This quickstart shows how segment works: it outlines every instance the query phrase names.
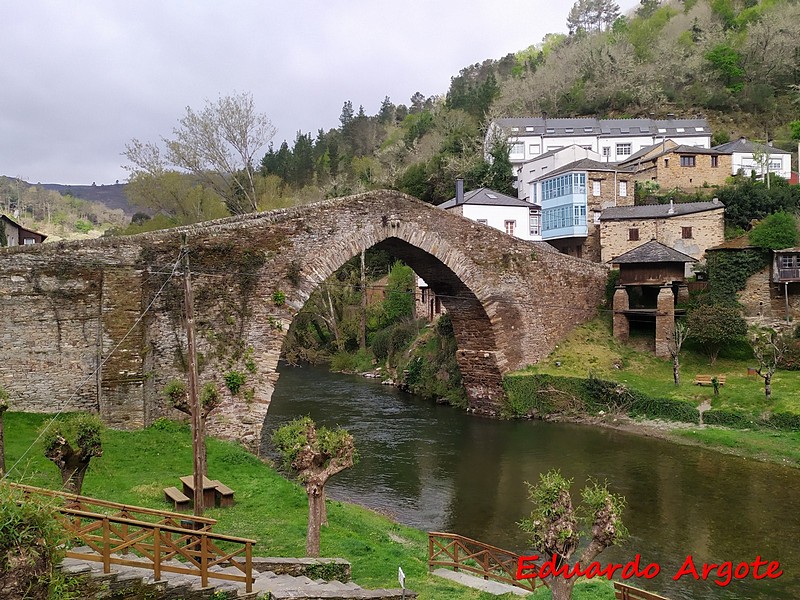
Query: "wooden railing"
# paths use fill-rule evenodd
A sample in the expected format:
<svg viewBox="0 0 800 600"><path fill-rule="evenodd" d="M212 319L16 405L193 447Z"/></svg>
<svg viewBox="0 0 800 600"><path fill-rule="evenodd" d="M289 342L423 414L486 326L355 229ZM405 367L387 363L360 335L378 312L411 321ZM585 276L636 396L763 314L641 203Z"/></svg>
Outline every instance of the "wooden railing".
<svg viewBox="0 0 800 600"><path fill-rule="evenodd" d="M429 552L428 565L430 570L437 566L453 568L456 572L462 570L481 577L516 586L526 590L534 591L537 579L516 579L517 567L519 555L515 553L455 534L436 532L429 532Z"/></svg>
<svg viewBox="0 0 800 600"><path fill-rule="evenodd" d="M104 573L109 573L112 564L136 567L152 570L156 581L161 579L161 573L167 572L198 576L203 587L207 587L210 579L244 583L248 593L252 591L252 551L254 540L212 533L209 529L215 520L191 517L191 527L183 527L177 524L186 519L186 515L117 504L100 500L21 486L26 493L36 493L56 497L68 496L82 507L55 506L69 538L87 546L88 550L68 548L65 553L66 557L102 563ZM104 514L83 509L89 505L117 509L117 514ZM157 522L130 518L130 514L160 518ZM232 572L221 572L224 567L233 567Z"/></svg>
<svg viewBox="0 0 800 600"><path fill-rule="evenodd" d="M150 521L161 524L192 529L209 531L218 522L214 519L195 516L187 516L187 514L122 504L113 502L69 493L13 483L8 483L11 487L21 490L26 494L33 494L50 497L63 501L64 506L73 509L142 521Z"/></svg>

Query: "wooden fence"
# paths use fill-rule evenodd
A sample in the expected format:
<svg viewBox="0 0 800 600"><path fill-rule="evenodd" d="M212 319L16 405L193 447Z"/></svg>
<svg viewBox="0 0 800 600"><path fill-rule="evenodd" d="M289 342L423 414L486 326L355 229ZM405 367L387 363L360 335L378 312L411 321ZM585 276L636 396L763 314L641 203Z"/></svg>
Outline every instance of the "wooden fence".
<svg viewBox="0 0 800 600"><path fill-rule="evenodd" d="M515 553L455 534L436 532L429 532L429 552L428 565L430 570L437 566L453 568L456 572L462 570L481 577L486 580L490 579L522 588L529 591L534 591L537 579L516 579L517 568L519 555Z"/></svg>
<svg viewBox="0 0 800 600"><path fill-rule="evenodd" d="M254 540L212 533L210 529L216 520L197 517L187 519L186 515L118 504L90 498L24 486L14 485L28 494L39 494L65 500L65 506L55 506L68 536L90 549L85 551L78 548L67 548L65 555L70 558L103 563L104 573L109 573L112 564L143 568L153 571L155 580L160 580L163 572L199 576L203 587L207 587L210 579L245 583L247 593L252 592L252 551ZM113 510L114 514L102 513L88 508Z"/></svg>

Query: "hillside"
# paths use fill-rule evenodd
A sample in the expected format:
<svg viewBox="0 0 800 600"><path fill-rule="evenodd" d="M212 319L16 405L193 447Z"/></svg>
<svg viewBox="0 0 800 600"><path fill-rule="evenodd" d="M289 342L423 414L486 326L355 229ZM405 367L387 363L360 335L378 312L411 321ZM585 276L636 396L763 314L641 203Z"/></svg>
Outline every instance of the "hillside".
<svg viewBox="0 0 800 600"><path fill-rule="evenodd" d="M36 185L47 190L53 190L64 196L68 195L92 202L97 202L102 204L111 210L118 209L122 210L127 216L132 216L138 209L130 204L125 193L126 184L96 185L73 185L53 184L48 183Z"/></svg>

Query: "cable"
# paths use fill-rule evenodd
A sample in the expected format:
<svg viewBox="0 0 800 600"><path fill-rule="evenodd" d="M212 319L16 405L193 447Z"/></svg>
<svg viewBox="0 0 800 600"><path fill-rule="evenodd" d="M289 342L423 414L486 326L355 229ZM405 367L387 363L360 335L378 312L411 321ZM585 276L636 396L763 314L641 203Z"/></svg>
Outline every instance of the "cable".
<svg viewBox="0 0 800 600"><path fill-rule="evenodd" d="M102 367L108 362L115 352L122 344L141 321L154 304L156 300L166 287L180 264L184 256L184 251L182 248L173 266L170 276L166 280L145 309L131 326L122 338L101 363L88 375L80 382L73 393L67 399L61 408L57 411L35 439L15 463L2 477L0 481L5 480L16 468L70 404L83 386L90 380L95 377Z"/></svg>

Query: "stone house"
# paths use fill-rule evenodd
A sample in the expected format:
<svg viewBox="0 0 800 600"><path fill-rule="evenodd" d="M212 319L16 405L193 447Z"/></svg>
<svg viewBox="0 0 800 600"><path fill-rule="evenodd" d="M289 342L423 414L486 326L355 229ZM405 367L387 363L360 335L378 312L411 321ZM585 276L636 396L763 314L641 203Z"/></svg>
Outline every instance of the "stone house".
<svg viewBox="0 0 800 600"><path fill-rule="evenodd" d="M632 206L634 202L634 176L631 169L619 168L616 164L600 162L588 157L564 165L552 171L545 171L528 183L529 201L542 206L542 240L547 242L563 253L601 263L600 216L604 208L619 206Z"/></svg>
<svg viewBox="0 0 800 600"><path fill-rule="evenodd" d="M636 180L640 182L655 181L662 190L678 189L688 192L694 192L706 187L723 185L731 173L732 153L706 148L677 144L674 140L668 139L644 149L620 162L620 166L634 168L636 175Z"/></svg>
<svg viewBox="0 0 800 600"><path fill-rule="evenodd" d="M47 235L25 228L7 216L5 215L0 215L0 220L4 229L6 242L6 246L12 246L36 244L43 243Z"/></svg>
<svg viewBox="0 0 800 600"><path fill-rule="evenodd" d="M777 175L788 180L792 177L791 164L791 152L772 147L771 143L766 145L749 141L744 136L737 140L716 146L712 149L725 152L730 152L732 156L732 175L740 173L748 176L754 171L759 179L763 179L766 172Z"/></svg>
<svg viewBox="0 0 800 600"><path fill-rule="evenodd" d="M463 189L463 180L458 179L456 183L456 196L438 206L438 207L455 213L479 223L492 227L520 239L534 241L541 241L541 207L535 204L485 188L470 191L465 193Z"/></svg>
<svg viewBox="0 0 800 600"><path fill-rule="evenodd" d="M638 246L644 241L654 239L667 246L700 261L704 259L706 250L724 242L724 206L718 199L707 202L703 202L634 206L612 207L604 209L600 216L600 233L601 261L606 263Z"/></svg>

